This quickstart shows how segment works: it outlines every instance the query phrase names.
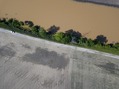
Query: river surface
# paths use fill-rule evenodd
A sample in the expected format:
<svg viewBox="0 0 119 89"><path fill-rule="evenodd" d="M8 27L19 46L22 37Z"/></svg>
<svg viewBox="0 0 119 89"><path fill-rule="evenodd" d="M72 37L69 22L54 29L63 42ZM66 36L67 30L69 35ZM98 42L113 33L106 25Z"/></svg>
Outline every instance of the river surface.
<svg viewBox="0 0 119 89"><path fill-rule="evenodd" d="M119 42L119 8L110 7L102 5L97 5L95 4L78 2L71 0L0 0L0 17L16 18L20 20L30 20L34 22L36 24L38 24L42 26L46 29L53 25L60 26L60 31L65 31L71 29L73 29L80 32L85 36L93 39L98 35L102 34L106 36L107 37L109 42Z"/></svg>

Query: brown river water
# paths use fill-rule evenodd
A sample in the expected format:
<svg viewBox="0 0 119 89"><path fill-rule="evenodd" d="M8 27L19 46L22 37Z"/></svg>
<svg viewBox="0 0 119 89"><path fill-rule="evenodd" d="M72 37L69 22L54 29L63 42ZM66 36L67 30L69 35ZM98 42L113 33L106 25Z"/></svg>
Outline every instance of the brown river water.
<svg viewBox="0 0 119 89"><path fill-rule="evenodd" d="M34 22L36 24L38 24L46 29L53 25L60 26L60 31L65 31L71 29L73 29L80 32L85 36L93 39L98 35L102 34L106 36L108 38L109 42L119 42L119 8L110 7L106 6L93 4L89 3L76 2L72 0L0 0L0 17L16 18L20 20L30 20Z"/></svg>

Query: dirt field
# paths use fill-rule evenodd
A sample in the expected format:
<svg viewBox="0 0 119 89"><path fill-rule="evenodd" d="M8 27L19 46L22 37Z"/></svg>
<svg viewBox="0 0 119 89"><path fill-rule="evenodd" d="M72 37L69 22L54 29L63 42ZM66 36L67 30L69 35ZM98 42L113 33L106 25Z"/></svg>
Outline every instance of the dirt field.
<svg viewBox="0 0 119 89"><path fill-rule="evenodd" d="M6 31L2 29L0 29L0 89L118 89L119 87L119 56L87 49L83 48L70 46L47 41L45 40L35 38L23 35L17 33L13 33L10 31Z"/></svg>
<svg viewBox="0 0 119 89"><path fill-rule="evenodd" d="M30 41L30 38L17 34L17 35L9 33L1 32L0 30L0 89L70 89L70 85L69 68L68 69L69 63L69 58L62 54L62 51L61 54L60 54L52 50L46 49L48 48L44 45L44 41L42 40L38 42L37 38L34 42L32 38ZM41 42L43 43L40 43Z"/></svg>

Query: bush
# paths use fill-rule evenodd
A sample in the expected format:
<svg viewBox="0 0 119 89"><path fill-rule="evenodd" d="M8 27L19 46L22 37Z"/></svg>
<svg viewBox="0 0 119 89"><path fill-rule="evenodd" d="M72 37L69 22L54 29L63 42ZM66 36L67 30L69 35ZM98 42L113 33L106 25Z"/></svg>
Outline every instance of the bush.
<svg viewBox="0 0 119 89"><path fill-rule="evenodd" d="M39 31L39 35L38 33L39 37L43 38L47 38L47 33L45 29L41 27Z"/></svg>
<svg viewBox="0 0 119 89"><path fill-rule="evenodd" d="M63 36L64 38L64 33L62 32L60 32L53 35L54 40L56 40L58 42L62 42Z"/></svg>
<svg viewBox="0 0 119 89"><path fill-rule="evenodd" d="M88 39L87 41L87 45L90 47L93 47L94 45L94 41L92 39Z"/></svg>
<svg viewBox="0 0 119 89"><path fill-rule="evenodd" d="M37 27L32 27L31 30L32 34L36 36L40 35L39 34L39 30L41 30L36 28Z"/></svg>
<svg viewBox="0 0 119 89"><path fill-rule="evenodd" d="M20 24L18 20L13 20L13 24L12 22L13 26L13 27L18 28L20 27Z"/></svg>
<svg viewBox="0 0 119 89"><path fill-rule="evenodd" d="M119 49L119 43L115 43L114 47L117 49Z"/></svg>

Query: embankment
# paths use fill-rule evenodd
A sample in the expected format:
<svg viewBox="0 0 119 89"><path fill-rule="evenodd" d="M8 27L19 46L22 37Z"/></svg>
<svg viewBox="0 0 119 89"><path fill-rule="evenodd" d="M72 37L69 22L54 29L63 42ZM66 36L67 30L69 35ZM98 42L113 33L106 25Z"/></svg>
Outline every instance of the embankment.
<svg viewBox="0 0 119 89"><path fill-rule="evenodd" d="M0 30L0 89L118 89L119 87L119 56L114 55L96 51L82 48L78 47L69 46L48 41L31 37L16 33L11 33L13 32L1 29Z"/></svg>

